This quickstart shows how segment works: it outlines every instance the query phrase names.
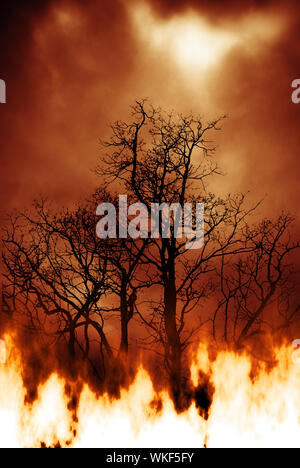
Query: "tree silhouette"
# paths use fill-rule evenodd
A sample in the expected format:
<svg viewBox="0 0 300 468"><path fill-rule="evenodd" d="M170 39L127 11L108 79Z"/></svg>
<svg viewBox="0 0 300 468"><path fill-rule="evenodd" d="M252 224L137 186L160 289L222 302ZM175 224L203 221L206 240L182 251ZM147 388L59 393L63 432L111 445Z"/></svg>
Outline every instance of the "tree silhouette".
<svg viewBox="0 0 300 468"><path fill-rule="evenodd" d="M169 373L171 386L176 401L180 401L182 374L182 354L201 325L197 325L191 330L186 330L186 316L194 313L199 315L199 302L211 289L209 275L215 268L220 258L230 257L256 249L254 239L256 235L247 228L247 220L256 207L246 208L244 195L229 196L225 198L221 198L209 192L206 186L210 177L221 174L213 157L215 149L208 140L211 132L219 130L219 125L223 117L205 124L200 117L186 116L165 113L148 105L145 101L140 101L132 109L132 119L129 123L118 121L112 126L112 136L110 141L104 143L107 154L101 161L97 173L106 179L107 184L113 184L117 181L127 193L146 206L149 214L153 203L172 205L176 203L183 207L185 203L202 202L205 207L205 232L204 245L199 251L186 249L186 239L176 239L173 216L170 232L170 238L163 238L164 223L162 215L159 222L160 238L151 240L140 258L149 266L148 275L152 275L153 281L160 284L162 289L162 299L148 301L152 312L147 315L137 307L137 313L150 330L150 339L161 342L164 348L165 362ZM251 247L249 241L251 237L252 243Z"/></svg>
<svg viewBox="0 0 300 468"><path fill-rule="evenodd" d="M72 210L62 210L57 214L43 200L35 203L33 209L26 213L11 216L3 238L4 248L2 258L6 269L4 273L6 298L11 297L12 301L10 313L14 310L21 322L29 329L39 333L41 337L50 337L67 339L71 358L75 359L77 346L83 356L89 361L98 377L102 379L108 374L114 378L116 384L123 382L126 375L128 348L128 326L133 316L138 286L134 284L134 275L147 241L135 243L129 239L99 240L96 236L96 201L115 202L107 192L99 189L89 202ZM112 343L113 337L105 331L115 313L119 313L120 333L120 344L116 352ZM91 342L99 341L101 368L97 368L90 356ZM118 298L115 305L113 297Z"/></svg>
<svg viewBox="0 0 300 468"><path fill-rule="evenodd" d="M3 260L6 270L4 274L7 290L13 292L15 310L28 319L26 323L28 327L45 335L67 338L71 358L75 359L75 346L79 346L83 354L88 358L90 349L90 339L89 334L91 330L98 337L103 374L107 365L113 358L113 352L106 336L104 325L106 310L101 307L101 300L109 286L107 278L108 261L104 251L98 244L96 238L87 227L94 224L95 217L87 207L80 207L73 211L65 210L58 214L54 214L47 207L44 201L35 203L33 213L19 214L10 218L10 225L5 229ZM82 339L78 339L78 333L82 331Z"/></svg>
<svg viewBox="0 0 300 468"><path fill-rule="evenodd" d="M290 255L298 248L300 244L293 241L290 232L294 219L286 214L281 214L276 221L266 219L253 228L255 234L249 242L254 242L251 254L240 255L238 259L230 259L223 257L218 270L218 275L220 282L219 293L219 302L213 318L213 335L215 339L218 332L223 329L223 340L228 344L233 344L236 349L243 348L251 339L262 335L273 334L288 327L300 320L299 307L286 307L288 297L292 299L294 269L290 264ZM275 307L278 312L278 317L274 316ZM220 327L220 316L224 325ZM271 313L267 314L271 307Z"/></svg>
<svg viewBox="0 0 300 468"><path fill-rule="evenodd" d="M178 409L183 407L183 394L186 369L184 365L185 351L198 336L202 326L210 327L214 339L240 350L268 332L274 335L281 333L299 320L299 305L290 301L293 291L288 256L300 246L291 240L292 217L282 214L276 221L266 220L254 225L253 218L260 203L250 205L245 194L219 196L210 190L211 180L222 175L215 160L215 148L211 142L224 117L206 123L201 117L178 115L155 109L144 100L132 106L132 115L128 122L118 121L112 125L112 139L103 143L105 153L96 171L101 178L101 186L88 202L72 209L52 210L44 200L35 203L33 209L11 217L4 231L2 257L4 266L5 304L8 316L13 320L20 318L25 325L45 338L66 339L72 360L79 353L88 361L100 379L111 377L119 385L126 379L130 344L130 324L135 323L135 336L142 347L159 354L163 359L173 397ZM140 212L135 228L136 237L127 236L96 238L98 205L104 202L116 206L116 215L120 214L119 194L126 195L129 203L142 203L146 211L146 224ZM195 215L189 217L190 229L178 236L176 211L170 211L169 225L162 213L166 206L179 207L186 215L187 203L204 205L204 235L200 245L195 245L197 220ZM149 223L154 203L162 209L153 228ZM278 320L273 323L270 309L277 303ZM116 216L116 231L129 227L121 224L125 222ZM95 340L99 349L97 363L93 356ZM118 330L112 324L117 318Z"/></svg>

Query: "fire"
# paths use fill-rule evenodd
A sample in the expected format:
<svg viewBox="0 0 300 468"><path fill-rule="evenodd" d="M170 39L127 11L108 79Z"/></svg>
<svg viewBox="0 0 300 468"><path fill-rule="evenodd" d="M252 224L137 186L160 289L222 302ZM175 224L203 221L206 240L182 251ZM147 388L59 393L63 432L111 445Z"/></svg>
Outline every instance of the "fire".
<svg viewBox="0 0 300 468"><path fill-rule="evenodd" d="M128 390L123 390L119 399L112 399L107 395L97 397L86 384L82 389L75 415L70 403L70 397L66 391L66 381L54 373L46 383L40 385L36 401L32 404L24 403L26 392L22 378L21 360L14 348L11 337L5 336L7 354L6 363L0 365L0 447L7 447L106 447L176 448L215 447L300 447L300 366L298 360L293 359L293 348L283 347L277 351L277 365L268 371L263 365L255 377L251 376L251 360L245 355L240 356L230 352L220 352L214 362L210 361L205 346L200 346L191 368L191 378L195 386L199 384L199 373L208 375L214 387L213 401L207 418L201 417L195 403L179 415L166 391L158 394L154 390L150 377L144 369L140 368L133 383Z"/></svg>

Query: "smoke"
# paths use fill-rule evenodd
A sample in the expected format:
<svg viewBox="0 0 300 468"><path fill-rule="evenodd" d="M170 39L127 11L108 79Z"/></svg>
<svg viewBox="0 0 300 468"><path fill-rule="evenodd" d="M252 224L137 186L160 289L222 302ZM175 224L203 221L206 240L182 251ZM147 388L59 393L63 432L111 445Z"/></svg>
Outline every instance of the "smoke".
<svg viewBox="0 0 300 468"><path fill-rule="evenodd" d="M210 119L225 113L229 115L216 141L218 162L227 177L217 179L214 189L224 192L251 191L252 200L266 199L259 215L274 216L283 209L298 215L299 147L300 107L291 102L291 82L300 76L299 18L296 1L236 1L157 0L132 2L103 0L97 2L73 0L25 1L12 0L1 7L0 24L0 78L6 81L7 103L0 106L1 174L0 184L1 213L26 206L41 193L60 205L71 204L88 196L100 182L92 171L97 164L100 151L98 140L109 135L108 122L128 117L129 107L138 97L149 97L153 104L181 112L196 112ZM204 67L198 55L198 45L206 45L201 35L205 31L205 38L227 35L236 38L226 50L221 51L216 62ZM191 51L191 42L186 42L185 32L195 28L196 51ZM185 44L184 57L189 57L188 63L177 55L176 44ZM42 358L31 367L39 374ZM40 375L28 379L39 382Z"/></svg>
<svg viewBox="0 0 300 468"><path fill-rule="evenodd" d="M99 149L98 141L112 116L110 112L111 106L118 110L122 100L122 91L126 83L126 75L130 71L132 48L124 11L121 3L104 1L100 3L67 1L63 2L41 2L11 3L1 18L1 78L5 80L7 88L7 104L0 107L0 136L2 143L1 193L2 211L27 203L41 192L60 203L70 203L92 191L96 183L90 170L95 166ZM120 111L115 109L114 116Z"/></svg>
<svg viewBox="0 0 300 468"><path fill-rule="evenodd" d="M41 192L61 203L71 203L90 193L99 182L90 171L95 167L99 153L98 138L109 134L107 124L113 120L126 117L129 105L137 98L148 96L154 104L182 111L192 110L208 117L228 113L229 118L218 140L218 158L228 176L218 184L226 190L252 190L258 198L268 195L269 207L288 208L292 211L298 210L297 196L299 167L297 150L300 109L291 102L291 83L298 75L300 48L296 39L299 20L294 12L295 2L264 1L232 2L202 2L193 1L133 2L128 6L121 1L81 2L73 0L58 2L54 0L45 2L11 2L2 7L0 41L0 78L7 82L7 104L0 107L1 169L1 190L2 210L27 203ZM143 36L133 17L133 12L147 6L152 8L146 13L160 35L167 29L175 16L188 28L191 15L195 21L205 21L215 37L220 30L236 36L237 40L212 68L204 71L193 56L190 66L174 60L174 50L168 50L162 43L154 47L148 23L142 25L145 31ZM258 32L276 24L280 25L277 33L267 37ZM248 36L242 36L242 31L247 26ZM189 42L183 52L189 53Z"/></svg>

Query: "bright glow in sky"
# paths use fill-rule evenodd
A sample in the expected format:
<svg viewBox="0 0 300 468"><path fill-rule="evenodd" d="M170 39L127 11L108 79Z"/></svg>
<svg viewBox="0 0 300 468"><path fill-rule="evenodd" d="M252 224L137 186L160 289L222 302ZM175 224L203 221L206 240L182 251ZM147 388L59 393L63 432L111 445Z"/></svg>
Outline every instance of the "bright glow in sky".
<svg viewBox="0 0 300 468"><path fill-rule="evenodd" d="M178 56L179 61L184 65L187 66L191 64L207 67L218 61L225 52L230 49L235 42L234 36L227 33L221 34L213 34L211 30L209 30L205 24L196 24L196 22L188 25L180 25L177 31L178 35L174 37L174 50Z"/></svg>
<svg viewBox="0 0 300 468"><path fill-rule="evenodd" d="M198 68L206 68L217 62L236 42L236 37L232 34L225 32L216 31L210 28L204 21L197 18L190 17L186 17L185 20L174 19L164 25L151 23L151 32L149 31L152 37L153 45L159 48L163 48L167 46L170 52L179 63L186 67L192 66Z"/></svg>
<svg viewBox="0 0 300 468"><path fill-rule="evenodd" d="M188 71L204 71L219 63L234 46L242 46L247 53L255 52L255 48L273 38L282 30L282 24L278 19L270 16L260 17L254 15L243 18L240 22L217 26L213 26L194 12L190 10L185 14L166 20L161 19L155 16L149 7L144 4L131 10L131 14L135 26L143 40L151 47L159 53L167 54L180 66Z"/></svg>

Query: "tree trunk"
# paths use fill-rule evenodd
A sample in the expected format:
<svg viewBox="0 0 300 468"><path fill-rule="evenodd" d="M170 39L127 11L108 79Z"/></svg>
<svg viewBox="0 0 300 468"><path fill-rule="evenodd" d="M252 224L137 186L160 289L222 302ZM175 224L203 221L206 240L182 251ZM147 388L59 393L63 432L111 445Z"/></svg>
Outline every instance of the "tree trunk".
<svg viewBox="0 0 300 468"><path fill-rule="evenodd" d="M164 305L165 325L165 329L167 340L167 356L169 368L170 385L175 404L180 407L181 395L181 379L182 375L181 354L181 343L176 321L177 299L177 295L175 277L175 266L173 261L169 267L168 278L164 288Z"/></svg>
<svg viewBox="0 0 300 468"><path fill-rule="evenodd" d="M127 288L128 282L126 277L123 277L121 285L120 298L121 332L121 338L119 350L112 371L112 376L114 388L114 391L117 392L120 386L124 385L127 379L128 375L128 351L129 347L128 340L128 324L130 319L128 299L127 296Z"/></svg>
<svg viewBox="0 0 300 468"><path fill-rule="evenodd" d="M128 345L128 312L127 289L127 281L122 281L120 297L120 301L121 323L121 341L119 351L119 359L123 361L123 365L127 366L128 350L129 346Z"/></svg>
<svg viewBox="0 0 300 468"><path fill-rule="evenodd" d="M71 362L74 362L75 360L75 334L74 325L72 324L70 324L69 338L68 345L70 357Z"/></svg>

